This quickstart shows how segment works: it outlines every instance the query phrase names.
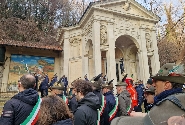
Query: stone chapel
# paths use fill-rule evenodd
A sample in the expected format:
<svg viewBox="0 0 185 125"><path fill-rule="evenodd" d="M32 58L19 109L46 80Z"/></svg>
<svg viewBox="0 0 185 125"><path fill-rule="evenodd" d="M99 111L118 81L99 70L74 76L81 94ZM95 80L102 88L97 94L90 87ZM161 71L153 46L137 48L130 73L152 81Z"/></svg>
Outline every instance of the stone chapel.
<svg viewBox="0 0 185 125"><path fill-rule="evenodd" d="M84 13L79 22L79 23L74 26L64 27L60 28L57 35L57 43L55 44L40 43L28 44L24 42L12 41L0 41L0 46L7 50L4 55L5 61L0 62L0 75L1 91L10 91L17 90L17 82L21 75L28 72L34 73L36 72L47 73L51 79L56 72L59 77L65 75L68 79L69 84L79 77L83 78L87 74L88 80L101 73L107 76L108 80L114 79L114 85L119 80L122 73L128 74L128 77L132 77L135 83L138 80L143 80L143 83L146 83L149 77L156 74L160 67L156 35L156 24L160 19L159 17L139 4L134 0L112 0L108 1L101 1L91 2Z"/></svg>
<svg viewBox="0 0 185 125"><path fill-rule="evenodd" d="M58 35L58 39L62 46L63 50L61 63L62 67L63 74L67 75L70 82L71 82L77 78L82 77L86 74L89 79L90 79L99 74L102 73L107 76L108 80L114 79L115 84L120 78L121 73L127 73L128 77L132 77L134 81L141 80L145 83L150 76L156 74L160 67L158 51L156 35L156 24L160 18L156 15L142 6L134 0L115 0L111 1L96 2L90 3L89 7L87 8L78 25L67 27L61 28Z"/></svg>

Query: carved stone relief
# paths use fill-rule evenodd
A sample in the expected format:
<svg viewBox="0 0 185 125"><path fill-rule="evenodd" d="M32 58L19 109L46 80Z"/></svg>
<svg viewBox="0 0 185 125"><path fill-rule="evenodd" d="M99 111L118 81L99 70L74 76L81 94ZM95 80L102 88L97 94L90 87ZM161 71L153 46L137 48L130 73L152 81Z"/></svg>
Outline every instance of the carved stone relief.
<svg viewBox="0 0 185 125"><path fill-rule="evenodd" d="M128 0L126 1L125 2L123 6L123 9L126 11L130 10L130 2Z"/></svg>
<svg viewBox="0 0 185 125"><path fill-rule="evenodd" d="M71 54L71 58L81 57L80 56L80 50L81 52L80 48L81 38L73 38L69 40L71 47L71 52L70 50Z"/></svg>
<svg viewBox="0 0 185 125"><path fill-rule="evenodd" d="M93 57L93 47L92 40L88 39L90 40L86 41L85 52L84 57L88 57L89 59Z"/></svg>
<svg viewBox="0 0 185 125"><path fill-rule="evenodd" d="M118 26L117 24L116 27L114 31L116 36L117 33L117 36L124 35L129 35L135 38L135 39L139 39L140 37L138 30L139 30L139 29L136 23L133 22L132 24L131 19L129 20L127 19L122 21L120 20L121 21Z"/></svg>
<svg viewBox="0 0 185 125"><path fill-rule="evenodd" d="M103 43L103 45L107 44L107 29L105 25L101 25L100 28L100 44L102 45Z"/></svg>
<svg viewBox="0 0 185 125"><path fill-rule="evenodd" d="M153 54L152 46L152 42L150 33L145 33L146 44L147 52L148 52L148 56L152 56Z"/></svg>

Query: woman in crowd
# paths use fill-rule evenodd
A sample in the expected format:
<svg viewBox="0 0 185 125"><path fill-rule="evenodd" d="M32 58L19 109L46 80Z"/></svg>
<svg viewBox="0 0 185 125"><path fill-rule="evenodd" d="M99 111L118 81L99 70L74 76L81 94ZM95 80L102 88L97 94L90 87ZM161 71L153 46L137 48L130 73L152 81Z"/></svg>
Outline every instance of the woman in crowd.
<svg viewBox="0 0 185 125"><path fill-rule="evenodd" d="M73 116L68 107L62 99L58 96L52 95L53 96L49 96L42 98L42 101L40 111L39 117L37 122L36 125L73 125Z"/></svg>

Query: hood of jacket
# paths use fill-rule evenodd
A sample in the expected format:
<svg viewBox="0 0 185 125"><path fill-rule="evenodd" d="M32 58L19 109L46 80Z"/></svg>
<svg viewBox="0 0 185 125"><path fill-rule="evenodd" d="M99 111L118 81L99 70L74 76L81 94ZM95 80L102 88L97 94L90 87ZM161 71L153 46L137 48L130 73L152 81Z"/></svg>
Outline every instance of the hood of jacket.
<svg viewBox="0 0 185 125"><path fill-rule="evenodd" d="M32 105L35 105L37 103L39 95L38 95L37 91L31 88L25 90L21 92L20 92L14 96L12 98L20 100L25 103Z"/></svg>
<svg viewBox="0 0 185 125"><path fill-rule="evenodd" d="M70 119L65 119L67 120L62 120L57 122L51 125L73 125L73 121Z"/></svg>
<svg viewBox="0 0 185 125"><path fill-rule="evenodd" d="M86 105L91 108L95 110L99 109L100 107L99 97L94 94L93 92L89 92L85 97L78 102L78 107L85 104Z"/></svg>

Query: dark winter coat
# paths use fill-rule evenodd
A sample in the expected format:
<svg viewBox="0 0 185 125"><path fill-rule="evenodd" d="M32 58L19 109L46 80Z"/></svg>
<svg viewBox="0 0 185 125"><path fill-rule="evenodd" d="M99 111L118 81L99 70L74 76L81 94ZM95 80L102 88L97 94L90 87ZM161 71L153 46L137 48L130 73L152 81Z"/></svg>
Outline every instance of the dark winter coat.
<svg viewBox="0 0 185 125"><path fill-rule="evenodd" d="M143 84L139 84L139 85L135 87L137 88L135 88L137 92L138 100L138 105L142 105L143 101L144 89L144 88Z"/></svg>
<svg viewBox="0 0 185 125"><path fill-rule="evenodd" d="M131 98L130 93L126 90L125 90L120 94L118 95L118 99L119 103L118 108L118 116L125 116L129 115L129 112L131 109L130 110L131 106Z"/></svg>
<svg viewBox="0 0 185 125"><path fill-rule="evenodd" d="M73 112L77 109L78 105L78 103L76 99L75 95L72 95L72 97L70 101L69 102L69 109Z"/></svg>
<svg viewBox="0 0 185 125"><path fill-rule="evenodd" d="M107 111L105 110L103 110L103 112L100 118L100 125L107 125L104 123L107 118ZM99 97L99 102L102 108L103 105L102 102L102 98L103 94L99 91L101 90L94 90L93 93ZM106 108L106 104L105 107L103 108Z"/></svg>
<svg viewBox="0 0 185 125"><path fill-rule="evenodd" d="M49 87L53 86L54 83L57 82L57 76L53 77L49 85Z"/></svg>
<svg viewBox="0 0 185 125"><path fill-rule="evenodd" d="M48 89L49 84L48 86L49 80L48 76L45 77L45 78L41 83L39 87L39 89L40 91Z"/></svg>
<svg viewBox="0 0 185 125"><path fill-rule="evenodd" d="M113 109L114 108L116 103L114 95L112 92L113 91L110 91L104 94L104 95L106 99L106 107L108 111L109 114Z"/></svg>
<svg viewBox="0 0 185 125"><path fill-rule="evenodd" d="M55 123L52 125L73 125L73 121L70 119L65 119L67 120L62 120Z"/></svg>
<svg viewBox="0 0 185 125"><path fill-rule="evenodd" d="M110 91L104 94L106 101L105 113L106 112L105 114L104 125L110 125L109 118L109 114L114 108L116 104L116 101L113 93L111 92L113 91Z"/></svg>
<svg viewBox="0 0 185 125"><path fill-rule="evenodd" d="M78 102L78 107L74 114L74 125L97 125L98 111L96 111L100 108L99 99L93 92L89 92L85 97Z"/></svg>
<svg viewBox="0 0 185 125"><path fill-rule="evenodd" d="M3 114L1 116L0 121L0 125L19 125L24 122L24 120L28 117L36 103L37 103L39 95L38 94L36 90L29 88L31 89L27 89L19 93L14 96L8 101L5 104L3 110Z"/></svg>

